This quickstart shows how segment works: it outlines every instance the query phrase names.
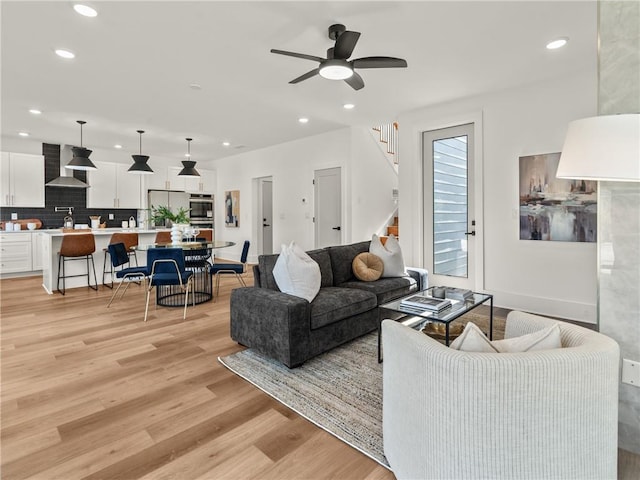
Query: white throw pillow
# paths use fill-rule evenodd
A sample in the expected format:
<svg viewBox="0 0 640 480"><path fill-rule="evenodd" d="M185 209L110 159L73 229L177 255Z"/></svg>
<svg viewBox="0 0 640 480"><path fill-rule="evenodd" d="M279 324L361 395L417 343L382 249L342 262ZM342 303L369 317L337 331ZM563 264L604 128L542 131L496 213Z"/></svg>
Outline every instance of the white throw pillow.
<svg viewBox="0 0 640 480"><path fill-rule="evenodd" d="M370 246L370 253L371 253L381 258L384 266L383 270L382 277L399 277L406 276L405 266L400 246L396 238L392 234L388 237L385 245L382 244L380 238L375 234L373 234Z"/></svg>
<svg viewBox="0 0 640 480"><path fill-rule="evenodd" d="M468 322L462 334L450 344L450 348L462 351L471 352L504 353L512 353L561 348L560 329L558 323L544 329L528 334L517 337L501 340L492 341L488 340L480 328L472 322Z"/></svg>
<svg viewBox="0 0 640 480"><path fill-rule="evenodd" d="M465 326L464 330L457 339L450 343L450 348L467 352L475 352L498 353L497 349L487 338L478 326L472 322L468 322Z"/></svg>
<svg viewBox="0 0 640 480"><path fill-rule="evenodd" d="M499 352L504 353L522 352L538 350L545 350L561 348L561 337L558 323L541 330L517 337L501 340L497 340L492 343Z"/></svg>
<svg viewBox="0 0 640 480"><path fill-rule="evenodd" d="M273 276L278 287L282 292L303 298L310 302L313 300L319 291L321 283L321 274L319 265L308 254L292 241L289 246L283 244L281 250L280 254L273 269Z"/></svg>

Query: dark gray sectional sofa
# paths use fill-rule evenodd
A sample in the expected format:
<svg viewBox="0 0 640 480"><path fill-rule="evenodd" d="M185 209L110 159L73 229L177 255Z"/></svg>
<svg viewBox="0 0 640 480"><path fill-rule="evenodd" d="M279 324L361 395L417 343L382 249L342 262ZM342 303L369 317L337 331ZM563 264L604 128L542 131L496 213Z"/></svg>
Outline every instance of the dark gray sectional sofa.
<svg viewBox="0 0 640 480"><path fill-rule="evenodd" d="M409 277L383 278L373 282L364 282L356 279L352 272L352 261L360 252L368 252L370 241L342 246L334 246L306 252L320 265L321 277L321 289L311 303L302 298L280 292L273 276L273 271L278 255L260 255L254 270L254 287L233 289L231 296L231 336L233 340L275 359L292 368L319 354L374 330L378 327L378 305L382 304L426 287L426 271L418 269L408 269Z"/></svg>

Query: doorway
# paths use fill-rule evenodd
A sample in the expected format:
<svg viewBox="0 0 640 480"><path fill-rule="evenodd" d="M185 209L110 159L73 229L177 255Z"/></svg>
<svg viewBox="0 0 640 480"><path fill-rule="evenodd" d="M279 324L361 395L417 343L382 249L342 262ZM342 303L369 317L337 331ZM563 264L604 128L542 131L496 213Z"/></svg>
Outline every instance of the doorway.
<svg viewBox="0 0 640 480"><path fill-rule="evenodd" d="M258 254L273 254L273 190L272 188L273 184L272 177L264 177L258 179L258 198L260 199L257 234L258 232Z"/></svg>
<svg viewBox="0 0 640 480"><path fill-rule="evenodd" d="M474 290L476 285L476 215L474 201L474 123L430 131L423 133L423 180L424 202L424 254L425 266L430 271L430 285L443 285Z"/></svg>
<svg viewBox="0 0 640 480"><path fill-rule="evenodd" d="M340 166L335 168L316 170L314 173L314 199L315 211L314 215L315 235L315 248L321 248L333 245L340 245L342 242L342 233L341 170Z"/></svg>

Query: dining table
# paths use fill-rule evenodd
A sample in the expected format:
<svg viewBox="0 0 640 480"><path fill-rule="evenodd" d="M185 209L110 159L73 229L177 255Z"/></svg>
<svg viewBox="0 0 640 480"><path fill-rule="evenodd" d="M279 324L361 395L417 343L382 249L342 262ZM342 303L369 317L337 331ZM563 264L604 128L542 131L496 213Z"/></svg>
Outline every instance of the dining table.
<svg viewBox="0 0 640 480"><path fill-rule="evenodd" d="M181 248L184 254L186 270L193 272L193 303L198 304L213 300L212 278L210 272L210 268L215 257L213 253L217 250L234 246L236 242L215 240L211 241L202 240L200 241L186 241L178 242L141 244L134 247L138 251L146 251L152 248ZM156 286L156 305L171 307L183 307L183 293L178 286L168 285Z"/></svg>

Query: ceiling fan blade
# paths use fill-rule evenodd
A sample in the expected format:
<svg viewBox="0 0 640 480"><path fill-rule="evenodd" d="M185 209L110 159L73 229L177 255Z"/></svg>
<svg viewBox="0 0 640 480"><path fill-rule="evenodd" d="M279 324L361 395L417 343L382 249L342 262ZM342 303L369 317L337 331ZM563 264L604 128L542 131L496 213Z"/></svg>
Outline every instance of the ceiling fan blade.
<svg viewBox="0 0 640 480"><path fill-rule="evenodd" d="M320 62L324 61L327 59L321 57L310 55L292 52L274 49L271 49L270 52L272 53L289 56L299 58L315 61Z"/></svg>
<svg viewBox="0 0 640 480"><path fill-rule="evenodd" d="M319 72L319 68L316 68L294 79L289 82L291 84L295 84L310 78L318 74Z"/></svg>
<svg viewBox="0 0 640 480"><path fill-rule="evenodd" d="M358 73L354 72L352 76L344 80L347 84L348 84L355 90L359 90L363 88L364 86L364 82L362 78Z"/></svg>
<svg viewBox="0 0 640 480"><path fill-rule="evenodd" d="M354 49L361 34L358 32L350 31L346 31L339 35L336 41L334 49L334 58L339 59L348 59L351 55Z"/></svg>
<svg viewBox="0 0 640 480"><path fill-rule="evenodd" d="M403 59L391 57L365 57L363 58L355 59L350 62L354 68L402 68L407 67L407 62Z"/></svg>

